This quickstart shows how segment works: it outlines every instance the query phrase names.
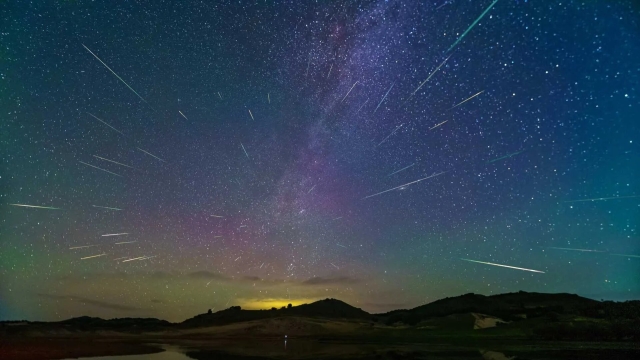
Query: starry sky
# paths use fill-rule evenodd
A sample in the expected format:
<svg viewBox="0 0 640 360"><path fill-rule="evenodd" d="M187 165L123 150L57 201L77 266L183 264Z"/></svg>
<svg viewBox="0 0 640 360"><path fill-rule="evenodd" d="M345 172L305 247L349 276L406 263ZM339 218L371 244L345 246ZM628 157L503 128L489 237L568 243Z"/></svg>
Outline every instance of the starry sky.
<svg viewBox="0 0 640 360"><path fill-rule="evenodd" d="M568 292L598 299L640 299L640 172L639 161L640 7L633 1L561 1L486 0L378 1L140 1L8 1L0 5L0 159L0 319L59 320L75 316L154 317L178 322L209 309L220 310L236 304L254 310L335 297L372 313L413 307L448 296L472 292L486 295L513 291Z"/></svg>

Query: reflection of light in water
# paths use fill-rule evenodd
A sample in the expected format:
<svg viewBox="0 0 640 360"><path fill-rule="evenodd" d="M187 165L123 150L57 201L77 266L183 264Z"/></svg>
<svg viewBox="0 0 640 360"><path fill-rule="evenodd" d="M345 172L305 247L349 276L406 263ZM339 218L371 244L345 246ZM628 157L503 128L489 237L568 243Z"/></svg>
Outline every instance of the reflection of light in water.
<svg viewBox="0 0 640 360"><path fill-rule="evenodd" d="M287 340L285 340L284 343L285 351L287 348Z"/></svg>
<svg viewBox="0 0 640 360"><path fill-rule="evenodd" d="M84 359L85 360L189 360L191 359L181 352L180 347L176 346L169 345L163 344L153 344L158 345L166 351L152 354L128 355L95 357L91 357L77 358L80 360Z"/></svg>

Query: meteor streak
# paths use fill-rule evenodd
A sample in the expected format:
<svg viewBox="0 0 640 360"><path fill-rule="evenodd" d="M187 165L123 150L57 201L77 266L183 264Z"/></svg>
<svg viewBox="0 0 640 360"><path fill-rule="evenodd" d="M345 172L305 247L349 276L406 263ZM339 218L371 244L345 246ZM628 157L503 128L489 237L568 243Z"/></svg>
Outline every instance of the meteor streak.
<svg viewBox="0 0 640 360"><path fill-rule="evenodd" d="M489 5L481 15L470 25L467 29L454 43L446 52L450 52L466 35L486 14L498 1L499 0L494 0L491 5Z"/></svg>
<svg viewBox="0 0 640 360"><path fill-rule="evenodd" d="M142 149L138 147L135 147L139 150L145 153L146 154L151 156L159 160L160 161L164 162L166 161L162 159Z"/></svg>
<svg viewBox="0 0 640 360"><path fill-rule="evenodd" d="M524 268L517 267L506 265L479 261L461 258L461 260L477 263L495 266L509 268L519 270L532 272L539 273L546 273L542 271L541 271Z"/></svg>
<svg viewBox="0 0 640 360"><path fill-rule="evenodd" d="M432 130L444 124L450 120L446 120L446 121L440 123L428 129L431 130Z"/></svg>
<svg viewBox="0 0 640 360"><path fill-rule="evenodd" d="M383 143L396 132L399 128L403 126L403 124L400 125L393 130L393 132L383 139L380 143L376 145L376 147L382 144Z"/></svg>
<svg viewBox="0 0 640 360"><path fill-rule="evenodd" d="M81 161L78 161L83 164L94 168L100 170L117 176L122 177L121 175L117 174L107 170Z"/></svg>
<svg viewBox="0 0 640 360"><path fill-rule="evenodd" d="M102 160L110 162L133 169L133 167L125 164L120 163L115 161L100 157L101 156L93 155L95 157Z"/></svg>
<svg viewBox="0 0 640 360"><path fill-rule="evenodd" d="M470 97L457 104L447 110L450 110L459 106L474 98L484 92L486 90L483 90Z"/></svg>
<svg viewBox="0 0 640 360"><path fill-rule="evenodd" d="M250 159L248 154L242 143L241 142L241 146L247 158Z"/></svg>
<svg viewBox="0 0 640 360"><path fill-rule="evenodd" d="M349 94L356 85L359 82L357 81L356 81L344 97L341 102L345 102L344 101Z"/></svg>
<svg viewBox="0 0 640 360"><path fill-rule="evenodd" d="M108 234L100 235L103 237L118 236L127 235L130 233L115 233L113 234Z"/></svg>
<svg viewBox="0 0 640 360"><path fill-rule="evenodd" d="M333 65L332 63L328 73L326 77L328 78L331 72Z"/></svg>
<svg viewBox="0 0 640 360"><path fill-rule="evenodd" d="M122 209L110 207L106 207L102 206L92 205L94 207L98 208L102 208L111 210L115 210L120 211L124 209Z"/></svg>
<svg viewBox="0 0 640 360"><path fill-rule="evenodd" d="M187 120L189 119L180 111L179 110L180 115L186 119Z"/></svg>
<svg viewBox="0 0 640 360"><path fill-rule="evenodd" d="M356 113L356 114L360 112L361 109L365 106L369 99L368 97L366 100L360 107Z"/></svg>
<svg viewBox="0 0 640 360"><path fill-rule="evenodd" d="M138 241L128 241L126 242L120 242L114 243L115 245L124 244L135 243Z"/></svg>
<svg viewBox="0 0 640 360"><path fill-rule="evenodd" d="M142 256L140 257L128 259L121 261L124 262L122 263L136 260L140 260L145 258L145 256Z"/></svg>
<svg viewBox="0 0 640 360"><path fill-rule="evenodd" d="M451 56L450 54L440 65L437 66L435 70L431 72L429 76L412 92L409 99L413 96L414 96L417 91L427 82L428 82L431 77L446 63Z"/></svg>
<svg viewBox="0 0 640 360"><path fill-rule="evenodd" d="M310 188L311 189L307 192L310 193L317 185L318 184L314 185L312 186L314 187Z"/></svg>
<svg viewBox="0 0 640 360"><path fill-rule="evenodd" d="M603 253L607 251L596 250L584 249L572 248L554 247L548 247L551 249L562 250L573 251L586 252L590 252Z"/></svg>
<svg viewBox="0 0 640 360"><path fill-rule="evenodd" d="M377 106L373 113L375 114L375 113L386 98L389 93L395 84L395 81L388 90L380 102Z"/></svg>
<svg viewBox="0 0 640 360"><path fill-rule="evenodd" d="M255 120L250 109L248 110L251 117L254 122Z"/></svg>
<svg viewBox="0 0 640 360"><path fill-rule="evenodd" d="M610 255L626 257L640 258L640 256L638 255L621 254L610 254Z"/></svg>
<svg viewBox="0 0 640 360"><path fill-rule="evenodd" d="M441 173L434 174L402 185L383 191L378 193L367 196L361 199L362 200L380 195L384 193L398 189L416 183L435 177L439 176L447 172L439 172Z"/></svg>
<svg viewBox="0 0 640 360"><path fill-rule="evenodd" d="M415 163L412 164L401 169L391 173L392 174L390 174L386 176L390 176L405 170L415 165Z"/></svg>
<svg viewBox="0 0 640 360"><path fill-rule="evenodd" d="M104 256L107 254L105 253L102 254L96 255L80 258L82 259L79 260L83 260L93 258Z"/></svg>
<svg viewBox="0 0 640 360"><path fill-rule="evenodd" d="M212 217L220 218L224 218L224 216L214 215L209 215Z"/></svg>
<svg viewBox="0 0 640 360"><path fill-rule="evenodd" d="M59 210L60 208L51 207L39 206L34 205L18 204L10 204L8 205L23 207L33 208L46 209Z"/></svg>
<svg viewBox="0 0 640 360"><path fill-rule="evenodd" d="M339 267L332 263L329 263L337 269L339 269Z"/></svg>
<svg viewBox="0 0 640 360"><path fill-rule="evenodd" d="M487 163L491 163L504 159L509 158L523 152L525 150L520 150L520 151L508 154L504 156L488 161Z"/></svg>
<svg viewBox="0 0 640 360"><path fill-rule="evenodd" d="M94 118L101 122L115 131L121 134L121 135L125 135L122 132L116 129L112 126L99 118L94 115L90 113L86 113L88 114Z"/></svg>
<svg viewBox="0 0 640 360"><path fill-rule="evenodd" d="M597 201L602 201L619 199L632 198L636 198L640 197L640 196L620 196L618 197L609 197L599 198L581 199L577 200L563 201L566 203L578 202Z"/></svg>
<svg viewBox="0 0 640 360"><path fill-rule="evenodd" d="M130 86L105 63L87 47L83 44L81 45L88 51L98 60L114 75L123 83L133 92L144 102L148 105L148 102L143 98Z"/></svg>
<svg viewBox="0 0 640 360"><path fill-rule="evenodd" d="M77 249L86 248L98 246L99 245L87 245L83 246L77 246L68 248L71 250L72 249Z"/></svg>

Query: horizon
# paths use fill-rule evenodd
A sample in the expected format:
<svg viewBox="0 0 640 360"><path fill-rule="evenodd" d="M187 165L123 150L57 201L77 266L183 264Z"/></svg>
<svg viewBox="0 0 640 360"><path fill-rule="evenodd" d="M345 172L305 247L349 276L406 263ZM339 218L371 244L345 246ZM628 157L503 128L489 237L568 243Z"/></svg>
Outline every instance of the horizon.
<svg viewBox="0 0 640 360"><path fill-rule="evenodd" d="M287 308L290 303L294 308L303 305L307 305L326 300L336 300L344 303L352 307L362 310L371 315L375 316L394 311L409 310L441 300L458 297L466 295L480 295L489 297L491 296L525 292L524 293L530 294L533 293L537 294L558 295L564 294L581 296L580 297L600 302L605 301L619 302L634 301L640 301L640 297L625 299L621 300L607 299L602 298L598 299L577 294L565 293L551 293L529 292L520 290L508 293L485 295L486 294L469 293L445 297L423 304L421 304L407 308L395 308L380 312L372 312L362 308L353 305L340 299L334 298L328 298L318 299L308 302L295 304L291 302L285 303L280 301L276 302L281 306L273 306L266 308L252 308L243 306L238 304L229 304L228 307L220 309L207 309L207 311L197 313L190 317L185 318L182 320L171 320L158 317L148 317L128 316L105 318L98 316L79 315L64 319L51 320L47 321L43 320L19 319L0 319L0 322L18 322L22 321L35 322L54 322L67 320L84 317L99 318L103 320L110 320L127 318L136 319L154 319L167 321L174 324L178 324L197 316L205 314L210 310L214 313L227 310L233 307L240 306L241 310L260 311L272 311L274 307L278 310L282 310Z"/></svg>
<svg viewBox="0 0 640 360"><path fill-rule="evenodd" d="M222 0L214 2L144 3L9 1L4 8L1 57L4 100L0 105L0 159L0 319L36 319L52 321L85 315L96 317L151 317L176 321L210 308L268 308L332 297L373 313L418 306L467 293L490 295L516 291L581 294L592 299L640 299L640 141L638 77L640 7L630 0L557 3L526 1L444 1L357 0L350 2L257 2Z"/></svg>

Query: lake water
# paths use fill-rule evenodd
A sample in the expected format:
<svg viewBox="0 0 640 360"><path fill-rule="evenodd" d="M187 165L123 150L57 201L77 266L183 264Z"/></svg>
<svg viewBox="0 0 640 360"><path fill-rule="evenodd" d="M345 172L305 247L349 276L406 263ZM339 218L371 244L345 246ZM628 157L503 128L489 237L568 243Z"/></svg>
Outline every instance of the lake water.
<svg viewBox="0 0 640 360"><path fill-rule="evenodd" d="M192 358L186 356L181 348L169 345L159 345L166 351L162 352L153 354L131 355L115 356L95 357L91 357L75 358L78 359L103 360L192 360Z"/></svg>
<svg viewBox="0 0 640 360"><path fill-rule="evenodd" d="M543 348L529 350L518 354L482 349L475 350L471 348L461 349L446 348L439 344L417 346L407 345L401 347L395 346L382 346L370 344L324 343L304 340L286 343L278 341L256 342L241 342L229 343L224 346L215 346L209 341L198 344L194 343L184 347L164 344L155 345L166 351L153 354L96 357L87 357L79 359L96 360L200 360L216 359L239 360L316 358L331 359L349 358L355 360L374 359L378 360L387 359L405 359L456 360L471 359L482 360L553 359L557 360L568 359L614 359L618 360L631 359L640 359L640 350L606 349L579 349L567 350Z"/></svg>

